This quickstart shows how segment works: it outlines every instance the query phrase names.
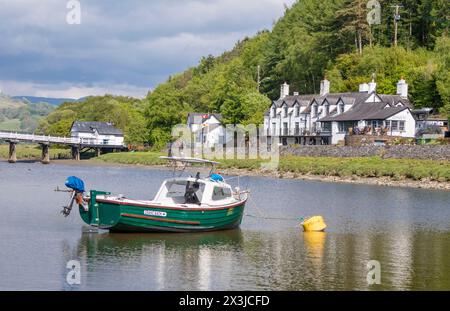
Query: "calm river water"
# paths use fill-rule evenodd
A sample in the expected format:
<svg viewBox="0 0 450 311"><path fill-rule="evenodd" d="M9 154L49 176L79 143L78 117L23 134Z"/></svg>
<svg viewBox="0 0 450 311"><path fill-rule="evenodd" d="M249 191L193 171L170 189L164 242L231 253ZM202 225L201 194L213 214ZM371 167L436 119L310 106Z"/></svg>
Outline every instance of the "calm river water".
<svg viewBox="0 0 450 311"><path fill-rule="evenodd" d="M110 191L141 199L151 199L164 179L172 176L171 172L147 169L59 165L44 166L38 163L19 163L14 166L0 161L0 290L450 290L450 192L311 182L257 178L246 178L241 181L253 190L247 213L277 218L296 218L314 215L324 215L329 226L327 233L302 233L297 220L264 220L248 216L239 230L215 233L174 235L166 234L121 235L104 233L94 234L83 233L83 224L76 211L67 220L58 213L67 200L67 195L53 192L56 186L62 186L67 176L76 175L85 180L88 188ZM67 264L71 259L81 262L81 285L72 286L66 283ZM381 285L369 286L367 282L367 264L372 259L381 263Z"/></svg>

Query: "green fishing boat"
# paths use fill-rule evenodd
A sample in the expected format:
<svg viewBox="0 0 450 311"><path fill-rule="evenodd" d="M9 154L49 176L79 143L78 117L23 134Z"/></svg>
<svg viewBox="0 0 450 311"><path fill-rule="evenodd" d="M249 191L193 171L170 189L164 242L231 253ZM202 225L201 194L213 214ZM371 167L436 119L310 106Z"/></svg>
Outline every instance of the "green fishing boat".
<svg viewBox="0 0 450 311"><path fill-rule="evenodd" d="M184 172L186 168L199 164L212 166L206 177L201 178L199 171L196 176L176 177L164 181L159 191L153 200L136 200L112 194L108 192L93 190L86 194L83 181L75 177L68 177L66 185L71 193L71 200L62 212L66 217L70 215L73 205L78 205L80 216L86 224L115 233L127 233L168 232L179 233L215 231L239 228L243 219L245 206L248 198L248 191L242 191L238 188L233 189L219 174L213 174L217 162L191 158L177 158L171 157L166 159L176 167L181 163Z"/></svg>

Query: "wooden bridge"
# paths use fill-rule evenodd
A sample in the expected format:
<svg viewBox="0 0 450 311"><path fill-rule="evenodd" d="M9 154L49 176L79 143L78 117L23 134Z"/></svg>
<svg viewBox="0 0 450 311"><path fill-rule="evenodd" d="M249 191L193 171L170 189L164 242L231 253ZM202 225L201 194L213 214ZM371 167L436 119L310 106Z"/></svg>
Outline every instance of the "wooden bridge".
<svg viewBox="0 0 450 311"><path fill-rule="evenodd" d="M16 163L17 159L16 148L17 144L22 142L27 143L36 143L40 145L42 149L42 155L41 162L45 164L50 163L50 157L49 150L51 145L63 145L70 146L71 148L72 159L79 161L81 158L81 154L87 150L95 150L98 157L104 150L112 151L125 149L125 146L121 145L120 146L105 144L103 140L75 138L59 137L39 135L8 132L0 132L0 140L9 143L9 163Z"/></svg>

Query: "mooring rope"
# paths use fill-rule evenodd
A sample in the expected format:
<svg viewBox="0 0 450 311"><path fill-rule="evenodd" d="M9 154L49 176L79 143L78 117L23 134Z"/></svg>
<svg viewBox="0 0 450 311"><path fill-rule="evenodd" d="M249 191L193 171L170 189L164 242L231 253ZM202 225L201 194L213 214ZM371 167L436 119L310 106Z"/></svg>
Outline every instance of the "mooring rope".
<svg viewBox="0 0 450 311"><path fill-rule="evenodd" d="M249 201L250 205L254 207L257 212L258 212L259 216L254 215L250 214L246 214L247 217L266 220L274 220L293 221L304 221L304 218L302 217L291 218L283 217L273 217L265 215L264 214L257 205L258 204L253 204L253 201Z"/></svg>
<svg viewBox="0 0 450 311"><path fill-rule="evenodd" d="M305 219L301 218L285 218L271 217L267 217L257 216L249 214L247 214L244 216L258 219L271 220L275 220L292 221L302 221Z"/></svg>
<svg viewBox="0 0 450 311"><path fill-rule="evenodd" d="M293 221L300 221L302 222L306 219L302 217L291 218L281 217L273 217L265 215L265 213L258 207L256 203L255 202L254 204L252 200L247 201L247 205L249 205L255 209L258 214L259 215L245 214L246 217L256 218L254 219L272 220ZM237 179L239 184L240 184L240 180L243 178L241 176L237 176L235 177L228 178L227 177L226 182ZM250 184L250 180L247 175L246 177L248 178L247 183L247 188L245 189L249 189L248 187Z"/></svg>

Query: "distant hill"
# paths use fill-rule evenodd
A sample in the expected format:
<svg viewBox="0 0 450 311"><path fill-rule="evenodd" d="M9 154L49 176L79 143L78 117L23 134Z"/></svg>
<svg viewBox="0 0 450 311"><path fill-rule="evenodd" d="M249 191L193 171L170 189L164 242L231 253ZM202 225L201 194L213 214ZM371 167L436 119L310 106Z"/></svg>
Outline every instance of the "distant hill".
<svg viewBox="0 0 450 311"><path fill-rule="evenodd" d="M4 94L0 94L0 130L9 131L34 132L36 129L41 118L45 117L55 109L54 105L44 102L33 103L25 99L12 98Z"/></svg>
<svg viewBox="0 0 450 311"><path fill-rule="evenodd" d="M34 104L41 103L46 103L50 104L54 106L58 106L63 103L66 102L79 102L84 100L85 98L78 99L62 98L50 98L44 97L24 96L13 96L12 99L19 100L27 102Z"/></svg>

